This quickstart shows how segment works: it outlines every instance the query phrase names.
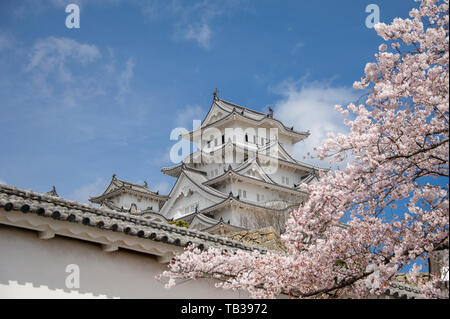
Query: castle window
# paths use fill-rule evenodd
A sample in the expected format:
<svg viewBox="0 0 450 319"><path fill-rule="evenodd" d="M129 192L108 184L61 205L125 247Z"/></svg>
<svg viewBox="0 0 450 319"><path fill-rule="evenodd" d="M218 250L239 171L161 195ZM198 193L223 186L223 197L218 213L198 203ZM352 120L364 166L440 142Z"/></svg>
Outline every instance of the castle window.
<svg viewBox="0 0 450 319"><path fill-rule="evenodd" d="M243 198L247 198L247 195L246 190L244 190L238 189L238 196Z"/></svg>
<svg viewBox="0 0 450 319"><path fill-rule="evenodd" d="M248 139L248 134L245 134L245 142L246 142L250 141Z"/></svg>

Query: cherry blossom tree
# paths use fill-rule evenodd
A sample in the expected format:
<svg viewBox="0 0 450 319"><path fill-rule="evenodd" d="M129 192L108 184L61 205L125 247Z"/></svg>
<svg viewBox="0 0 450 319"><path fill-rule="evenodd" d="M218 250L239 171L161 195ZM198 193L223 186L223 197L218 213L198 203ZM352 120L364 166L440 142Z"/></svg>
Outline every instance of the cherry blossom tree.
<svg viewBox="0 0 450 319"><path fill-rule="evenodd" d="M431 252L448 249L449 211L449 64L449 31L448 0L423 0L418 8L411 9L408 19L397 18L389 25L380 22L374 28L383 41L376 56L376 63L367 63L364 77L353 87L368 90L367 100L361 105L335 106L346 117L349 134L330 135L316 151L321 159L346 164L345 169L323 172L319 181L311 185L302 185L311 194L308 202L292 213L286 224L286 232L281 236L290 253L229 251L217 248L202 250L192 247L174 258L160 278L169 277L168 287L175 285L180 280L203 278L215 278L221 288L245 290L254 298L270 298L281 294L301 298L324 298L350 296L363 298L370 295L383 293L400 269L421 259L426 260ZM439 278L435 277L423 285L418 282L425 296L432 297L444 294L439 288ZM421 267L415 265L409 273L409 279L414 281Z"/></svg>

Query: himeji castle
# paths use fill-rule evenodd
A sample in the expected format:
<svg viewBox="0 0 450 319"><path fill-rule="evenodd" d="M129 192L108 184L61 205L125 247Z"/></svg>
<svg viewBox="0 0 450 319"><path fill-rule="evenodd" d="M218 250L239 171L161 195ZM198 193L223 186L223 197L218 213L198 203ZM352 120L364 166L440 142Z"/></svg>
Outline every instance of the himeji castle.
<svg viewBox="0 0 450 319"><path fill-rule="evenodd" d="M197 146L197 150L189 155L178 164L162 168L162 172L177 179L170 193L166 196L149 191L146 185L138 185L122 181L113 176L111 183L102 195L91 198L91 202L119 211L143 216L152 220L176 221L182 220L188 223L190 228L221 235L238 231L257 229L269 226L274 227L278 233L282 233L286 219L292 209L299 207L307 198L307 193L301 188L301 184L314 182L318 178L319 168L299 161L292 157L293 145L309 137L309 132L296 131L293 127L288 127L275 118L271 107L268 113L259 112L218 98L217 91L213 95L212 105L198 128L180 136Z"/></svg>
<svg viewBox="0 0 450 319"><path fill-rule="evenodd" d="M192 245L202 250L213 247L234 251L238 250L287 253L281 238L287 215L308 199L303 186L319 179L320 168L303 163L293 158L293 146L308 137L309 133L287 127L276 118L270 107L266 114L219 99L215 91L211 107L199 127L191 131L184 130L180 140L195 146L194 152L188 151L176 165L162 168L162 173L177 179L168 195L149 190L147 182L140 184L127 182L114 175L105 191L90 198L94 206L59 197L54 186L49 192L41 193L8 185L0 185L0 249L2 261L0 265L0 297L56 298L248 298L246 293L219 289L209 280L188 281L168 291L155 277L164 271L175 254ZM419 289L402 278L396 278L381 298L416 298L421 295ZM443 265L448 265L448 253L430 258L430 271L439 275Z"/></svg>
<svg viewBox="0 0 450 319"><path fill-rule="evenodd" d="M307 199L307 194L300 188L300 184L313 182L318 174L318 168L298 161L291 156L293 145L307 138L310 133L297 131L292 127L287 127L275 118L272 110L266 114L222 100L214 93L212 104L199 128L183 135L183 138L199 146L198 150L191 154L178 165L163 168L162 173L178 178L161 212L168 219L181 219L189 223L190 227L213 233L233 232L240 228L253 229L271 226L282 232L286 217L292 209L296 208Z"/></svg>

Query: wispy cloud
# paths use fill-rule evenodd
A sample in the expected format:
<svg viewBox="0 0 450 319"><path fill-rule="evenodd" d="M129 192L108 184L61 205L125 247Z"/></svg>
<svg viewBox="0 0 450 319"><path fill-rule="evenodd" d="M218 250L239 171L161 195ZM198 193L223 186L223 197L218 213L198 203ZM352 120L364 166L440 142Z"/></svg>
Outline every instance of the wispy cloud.
<svg viewBox="0 0 450 319"><path fill-rule="evenodd" d="M294 46L292 50L291 49L291 54L294 55L296 54L298 50L304 47L306 45L302 42L297 42Z"/></svg>
<svg viewBox="0 0 450 319"><path fill-rule="evenodd" d="M196 25L188 25L186 31L185 35L185 39L190 40L190 39L195 40L198 44L200 46L207 49L210 47L210 44L212 33L210 26L208 24L202 23L204 24Z"/></svg>
<svg viewBox="0 0 450 319"><path fill-rule="evenodd" d="M72 75L67 66L71 61L82 64L86 64L100 58L101 54L98 48L94 45L81 43L69 38L59 37L50 37L38 40L34 45L31 52L28 65L26 69L28 71L39 68L40 74L47 74L52 72L56 72L60 80L67 82L72 81Z"/></svg>
<svg viewBox="0 0 450 319"><path fill-rule="evenodd" d="M213 35L212 22L218 17L224 14L226 9L232 10L232 4L230 1L229 3L221 1L205 0L199 1L186 3L180 1L175 3L173 7L174 14L178 15L180 19L178 23L175 25L176 29L176 33L181 34L184 39L189 40L194 40L201 47L207 49L211 47L212 35Z"/></svg>
<svg viewBox="0 0 450 319"><path fill-rule="evenodd" d="M287 125L292 126L299 131L310 131L311 135L304 141L297 144L293 150L295 156L300 159L305 157L308 152L314 155L313 149L326 139L329 132L339 133L347 130L344 124L344 120L341 114L334 110L335 104L345 104L357 100L358 96L357 92L353 89L348 87L335 87L329 82L316 82L308 83L303 79L299 81L288 80L282 83L275 91L283 96L275 105L275 116ZM318 163L318 160L312 162Z"/></svg>
<svg viewBox="0 0 450 319"><path fill-rule="evenodd" d="M52 113L50 119L55 117L62 111L66 112L69 110L74 111L83 109L95 98L106 97L112 86L117 86L113 91L118 92L117 85L112 82L120 76L116 73L105 76L106 72L100 73L99 69L106 69L114 62L105 60L99 48L93 44L81 43L69 38L61 37L49 37L36 40L26 58L27 62L21 81L30 82L24 83L28 88L22 88L26 93L24 98L33 98L33 103L40 102L45 103L40 110L41 114L46 114L45 109Z"/></svg>
<svg viewBox="0 0 450 319"><path fill-rule="evenodd" d="M185 1L176 0L163 2L152 0L141 4L143 14L151 19L159 19L170 18L174 20L174 35L175 39L181 39L195 42L201 47L205 49L211 48L213 40L213 36L216 31L214 27L218 22L218 17L229 15L233 14L238 7L241 10L246 10L246 0L230 0L226 1L214 0L207 0Z"/></svg>
<svg viewBox="0 0 450 319"><path fill-rule="evenodd" d="M16 109L25 114L21 121L30 121L32 126L45 130L50 128L60 133L60 138L74 143L90 141L107 140L111 143L124 145L129 137L135 133L137 129L149 124L148 114L154 101L150 92L139 92L132 87L136 62L134 58L116 59L113 49L101 48L93 43L87 43L63 37L47 37L38 39L30 44L17 41L18 45L6 52L0 51L0 67L3 77L0 78L0 94L6 110ZM113 122L115 127L111 129Z"/></svg>
<svg viewBox="0 0 450 319"><path fill-rule="evenodd" d="M91 183L81 186L73 191L73 192L66 196L67 199L75 200L82 203L90 203L89 200L90 197L97 196L103 193L107 186L108 186L108 182L106 181L102 178L97 178L96 182Z"/></svg>
<svg viewBox="0 0 450 319"><path fill-rule="evenodd" d="M46 11L50 8L55 8L62 9L69 4L72 3L79 5L82 12L87 6L100 5L128 5L137 6L141 11L144 16L153 20L166 19L173 20L174 38L178 40L194 41L200 48L209 49L213 41L213 36L216 32L215 25L218 24L218 17L232 15L238 8L240 11L249 10L248 0L199 0L191 1L173 0L169 1L159 0L149 0L145 1L135 0L70 0L49 0L45 1L37 0L24 0L14 7L14 16L26 19L25 18L30 15L37 15Z"/></svg>
<svg viewBox="0 0 450 319"><path fill-rule="evenodd" d="M120 74L118 78L118 94L116 98L120 101L123 102L124 97L130 92L130 83L133 77L135 64L133 59L131 58L126 61L125 69Z"/></svg>

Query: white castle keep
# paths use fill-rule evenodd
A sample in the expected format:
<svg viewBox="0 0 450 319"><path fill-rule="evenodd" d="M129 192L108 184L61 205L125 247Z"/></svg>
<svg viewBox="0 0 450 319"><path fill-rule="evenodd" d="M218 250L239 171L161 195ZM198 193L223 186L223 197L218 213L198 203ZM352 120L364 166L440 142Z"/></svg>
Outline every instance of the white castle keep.
<svg viewBox="0 0 450 319"><path fill-rule="evenodd" d="M162 172L177 179L169 195L163 195L149 190L146 184L138 185L117 179L114 174L109 186L102 195L90 199L90 201L127 214L139 215L150 220L167 222L181 220L187 222L190 228L221 235L244 230L250 230L273 226L279 233L283 232L286 218L291 210L300 206L307 198L307 193L300 188L302 184L316 182L320 168L298 161L292 157L293 145L309 137L309 132L299 132L275 119L271 107L268 114L255 111L226 101L219 98L216 90L210 109L199 128L181 135L182 138L198 146L198 150L190 154L177 165L162 168Z"/></svg>

